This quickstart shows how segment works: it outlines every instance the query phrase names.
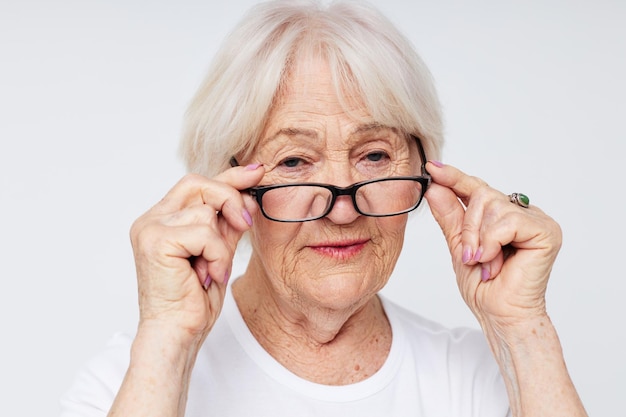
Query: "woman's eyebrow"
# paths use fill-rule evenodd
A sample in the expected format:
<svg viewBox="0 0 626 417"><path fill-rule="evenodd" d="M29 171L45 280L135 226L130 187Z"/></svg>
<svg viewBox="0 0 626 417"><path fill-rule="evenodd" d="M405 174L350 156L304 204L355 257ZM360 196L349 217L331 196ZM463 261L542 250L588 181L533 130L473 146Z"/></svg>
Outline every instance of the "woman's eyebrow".
<svg viewBox="0 0 626 417"><path fill-rule="evenodd" d="M373 131L382 131L380 130L389 131L397 134L397 129L375 122L371 122L373 123L368 123L357 126L350 134L350 136L356 136L365 133L369 133Z"/></svg>
<svg viewBox="0 0 626 417"><path fill-rule="evenodd" d="M291 137L302 136L309 137L313 139L318 138L318 132L312 129L289 127L279 129L275 134L268 137L266 140L272 140L276 139L281 136L286 136Z"/></svg>

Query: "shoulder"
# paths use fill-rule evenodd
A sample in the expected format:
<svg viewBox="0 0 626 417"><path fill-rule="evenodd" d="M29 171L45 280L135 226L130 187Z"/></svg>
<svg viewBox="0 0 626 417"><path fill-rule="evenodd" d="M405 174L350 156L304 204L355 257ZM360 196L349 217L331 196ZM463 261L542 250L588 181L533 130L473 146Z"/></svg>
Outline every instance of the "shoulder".
<svg viewBox="0 0 626 417"><path fill-rule="evenodd" d="M423 402L434 410L440 410L444 403L449 409L448 415L478 415L485 416L508 415L508 399L504 383L497 363L482 332L478 329L464 327L450 328L421 316L388 300L383 298L383 304L394 334L394 344L397 336L403 346L403 368L414 374Z"/></svg>
<svg viewBox="0 0 626 417"><path fill-rule="evenodd" d="M469 360L477 367L489 362L490 368L495 369L495 362L483 333L477 328L461 327L451 328L424 317L397 304L387 298L381 297L384 308L392 327L392 331L405 340L410 350L418 352L422 356L427 355L444 360L450 365L467 366Z"/></svg>
<svg viewBox="0 0 626 417"><path fill-rule="evenodd" d="M87 417L104 416L110 407L121 384L130 360L130 350L133 340L132 336L124 333L117 333L106 344L101 351L91 358L77 373L71 386L60 400L61 408L61 416L79 416Z"/></svg>

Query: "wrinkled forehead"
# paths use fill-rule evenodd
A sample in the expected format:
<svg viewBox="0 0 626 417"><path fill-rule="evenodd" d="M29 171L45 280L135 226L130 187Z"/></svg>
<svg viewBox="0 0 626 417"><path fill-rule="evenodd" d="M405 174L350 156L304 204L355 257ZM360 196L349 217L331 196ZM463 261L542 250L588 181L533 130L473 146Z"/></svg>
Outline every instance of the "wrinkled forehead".
<svg viewBox="0 0 626 417"><path fill-rule="evenodd" d="M308 48L298 48L292 55L285 69L283 77L275 96L275 104L280 103L286 96L297 93L305 97L315 93L325 92L333 95L347 112L352 112L357 109L370 114L367 104L358 82L349 64L344 57L322 47L314 48L309 46Z"/></svg>

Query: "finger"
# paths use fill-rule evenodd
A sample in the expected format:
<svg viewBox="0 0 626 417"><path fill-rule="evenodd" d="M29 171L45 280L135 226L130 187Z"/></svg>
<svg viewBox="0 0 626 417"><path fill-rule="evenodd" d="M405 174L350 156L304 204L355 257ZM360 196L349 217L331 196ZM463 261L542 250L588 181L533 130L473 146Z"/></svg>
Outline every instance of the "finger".
<svg viewBox="0 0 626 417"><path fill-rule="evenodd" d="M484 209L491 201L503 198L503 194L491 188L479 178L467 175L453 166L430 163L429 169L434 181L451 189L458 198L462 200L467 209L464 215L461 235L462 249L462 263L472 265L483 258L484 249L481 238L481 228L487 214Z"/></svg>
<svg viewBox="0 0 626 417"><path fill-rule="evenodd" d="M482 265L466 265L466 259L468 255L463 253L463 243L461 239L463 232L463 227L465 215L465 208L453 190L449 188L436 183L432 183L425 195L430 209L435 219L441 227L450 251L453 267L457 275L457 282L461 290L462 294L470 294L483 273Z"/></svg>
<svg viewBox="0 0 626 417"><path fill-rule="evenodd" d="M253 219L260 209L256 201L248 194L242 195L243 201L243 215L246 225L244 229L231 227L230 225L223 216L224 212L227 212L232 214L231 218L237 219L238 217L234 214L238 211L226 209L218 216L218 228L223 236L224 236L234 250L237 246L244 232L250 229L253 224Z"/></svg>
<svg viewBox="0 0 626 417"><path fill-rule="evenodd" d="M560 247L561 239L561 233L557 223L538 209L533 210L519 209L515 206L511 206L506 202L502 202L497 206L487 210L499 210L500 216L491 221L487 221L482 225L480 233L481 245L484 249L480 262L491 262L503 252L505 260L514 255L518 255L518 251L522 250L528 255L551 258L555 256ZM499 269L495 266L492 270L492 276L499 274Z"/></svg>
<svg viewBox="0 0 626 417"><path fill-rule="evenodd" d="M196 273L199 281L202 285L213 280L223 283L229 279L234 254L234 250L216 230L205 225L185 225L168 229L170 243L169 248L164 255L174 258L184 259L188 260Z"/></svg>
<svg viewBox="0 0 626 417"><path fill-rule="evenodd" d="M222 308L227 286L227 282L222 283L216 282L211 282L206 288L207 295L209 300L209 304L213 310L214 317L217 317L221 311Z"/></svg>
<svg viewBox="0 0 626 417"><path fill-rule="evenodd" d="M462 239L464 250L464 262L468 264L474 264L485 259L484 257L485 251L489 252L491 250L496 251L500 249L494 241L493 237L490 232L485 230L485 226L500 221L498 220L510 207L504 206L509 203L504 200L506 196L484 184L475 189L468 199L467 207L464 220ZM487 258L490 259L488 254Z"/></svg>
<svg viewBox="0 0 626 417"><path fill-rule="evenodd" d="M453 191L449 188L440 185L436 183L432 183L429 187L425 195L432 214L442 230L450 251L453 257L453 260L462 262L462 255L461 238L465 209Z"/></svg>
<svg viewBox="0 0 626 417"><path fill-rule="evenodd" d="M210 206L205 204L199 205L191 206L170 214L162 216L160 220L161 224L166 226L177 227L191 225L203 225L213 229L220 233L215 235L224 240L224 244L228 245L229 249L234 253L235 249L245 230L249 228L248 224L243 231L240 227L233 227L228 220L223 217L222 213L218 213ZM251 214L247 214L251 222ZM248 202L246 206L251 205ZM231 222L233 217L231 216Z"/></svg>
<svg viewBox="0 0 626 417"><path fill-rule="evenodd" d="M172 212L191 205L208 204L217 211L222 211L223 204L230 200L232 206L243 207L239 191L249 188L259 183L265 172L261 165L252 165L245 167L235 167L229 169L212 179L195 174L189 174L182 178L166 195L157 206L161 212ZM238 199L240 204L234 204Z"/></svg>
<svg viewBox="0 0 626 417"><path fill-rule="evenodd" d="M516 249L510 243L515 235L514 225L504 217L496 222L484 222L480 231L480 256L476 256L476 260L481 262L481 277L484 282L499 275L505 260L510 256L514 254Z"/></svg>
<svg viewBox="0 0 626 417"><path fill-rule="evenodd" d="M467 200L477 188L487 185L484 181L476 177L470 176L450 165L446 165L439 163L435 163L428 161L427 168L434 182L449 188L453 190L456 195L467 205Z"/></svg>
<svg viewBox="0 0 626 417"><path fill-rule="evenodd" d="M181 211L190 206L207 206L215 214L219 213L219 216L211 215L207 218L210 224L215 224L213 217L217 220L217 228L227 239L231 247L235 248L242 235L252 224L252 215L250 211L256 209L256 205L249 196L241 194L240 190L254 186L260 181L264 174L262 166L257 164L244 167L235 167L227 170L213 179L208 179L199 175L189 174L179 181L157 205L150 210L154 214L169 214Z"/></svg>
<svg viewBox="0 0 626 417"><path fill-rule="evenodd" d="M207 261L204 257L194 257L190 259L194 271L198 279L198 281L206 291L213 283L217 283L225 285L228 283L232 269L232 260L228 262L223 274L221 274L220 267ZM216 276L216 279L212 278Z"/></svg>
<svg viewBox="0 0 626 417"><path fill-rule="evenodd" d="M239 220L241 210L244 209L244 219L247 225L251 226L251 219L249 215L252 207L257 205L250 205L253 201L249 194L235 193L229 188L225 189L226 193L220 198L220 194L214 195L209 188L203 188L202 198L205 204L213 204L225 217ZM244 167L235 167L225 171L214 178L215 181L226 184L239 191L245 190L258 184L266 173L262 164L252 164ZM218 197L217 204L214 201L216 196ZM217 207L220 201L222 201L221 206ZM247 196L247 201L243 200Z"/></svg>
<svg viewBox="0 0 626 417"><path fill-rule="evenodd" d="M472 193L481 188L486 187L485 183L477 178L468 176L459 170L451 166L438 163L428 162L428 169L433 179L426 196L433 215L442 229L451 250L459 251L458 260L464 264L474 265L481 255L481 250L479 244L479 231L482 217L481 204L474 204L473 209L466 213L465 209L469 204Z"/></svg>
<svg viewBox="0 0 626 417"><path fill-rule="evenodd" d="M505 258L504 250L502 249L497 252L496 256L492 258L489 262L484 262L479 264L481 271L481 281L487 281L492 279L500 274Z"/></svg>
<svg viewBox="0 0 626 417"><path fill-rule="evenodd" d="M202 204L204 205L196 205L183 208L180 210L160 216L158 221L163 225L174 227L195 224L202 224L212 226L217 229L218 214L212 207Z"/></svg>
<svg viewBox="0 0 626 417"><path fill-rule="evenodd" d="M167 269L188 273L190 259L201 257L209 263L213 263L198 278L204 282L206 275L212 271L212 276L217 277L225 276L231 265L236 245L226 239L215 225L218 220L205 220L204 217L218 217L211 209L200 206L184 209L178 214L156 219L152 217L142 217L131 226L131 240L136 256L142 259L149 259L158 260L158 264Z"/></svg>

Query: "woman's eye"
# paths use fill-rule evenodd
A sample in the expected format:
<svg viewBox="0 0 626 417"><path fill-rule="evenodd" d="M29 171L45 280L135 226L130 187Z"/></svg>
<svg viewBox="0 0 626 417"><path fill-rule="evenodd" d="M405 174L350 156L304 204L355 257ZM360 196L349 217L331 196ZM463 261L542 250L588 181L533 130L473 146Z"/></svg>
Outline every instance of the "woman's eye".
<svg viewBox="0 0 626 417"><path fill-rule="evenodd" d="M367 156L366 157L368 161L374 162L378 162L388 157L388 155L384 152L374 152L367 154Z"/></svg>
<svg viewBox="0 0 626 417"><path fill-rule="evenodd" d="M283 160L280 164L288 168L294 168L301 164L304 161L300 158L295 157L291 157Z"/></svg>

